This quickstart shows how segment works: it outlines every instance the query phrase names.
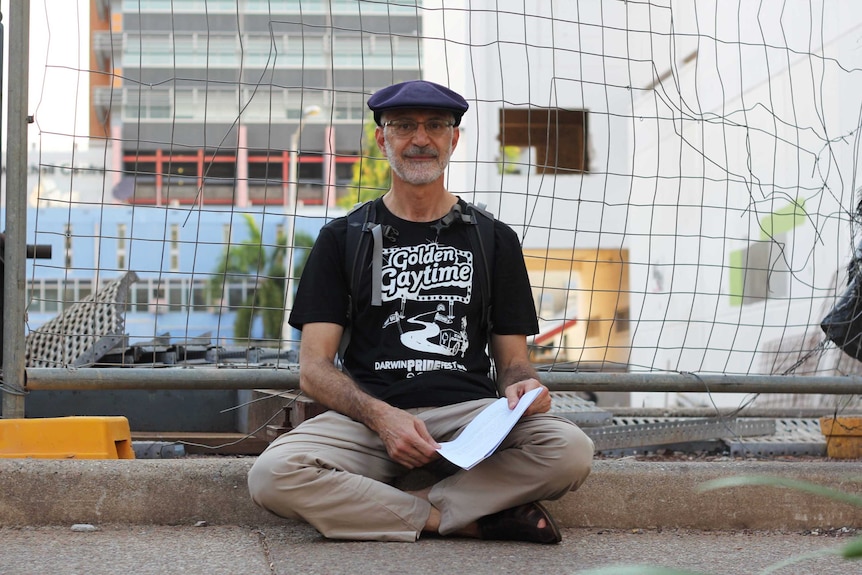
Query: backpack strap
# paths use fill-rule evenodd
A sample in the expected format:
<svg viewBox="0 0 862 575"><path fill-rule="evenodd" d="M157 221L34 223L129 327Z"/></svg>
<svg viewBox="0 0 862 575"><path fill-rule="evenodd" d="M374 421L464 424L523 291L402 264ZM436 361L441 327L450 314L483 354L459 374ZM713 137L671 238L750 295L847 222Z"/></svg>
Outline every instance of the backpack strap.
<svg viewBox="0 0 862 575"><path fill-rule="evenodd" d="M370 200L356 205L346 215L348 225L346 237L344 265L348 288L347 324L344 329L339 346L338 357L343 363L344 355L350 340L352 322L354 314L356 286L361 275L363 262L367 253L366 230L370 222L374 222L376 215L376 209L375 200Z"/></svg>
<svg viewBox="0 0 862 575"><path fill-rule="evenodd" d="M352 320L355 314L356 295L361 285L362 275L370 246L372 253L371 286L371 305L377 307L382 306L382 260L383 238L391 236L395 232L388 226L383 226L377 222L377 207L382 198L377 198L356 205L346 216L348 221L345 249L345 275L349 286L347 315L348 321L341 339L338 355L342 360L351 336Z"/></svg>
<svg viewBox="0 0 862 575"><path fill-rule="evenodd" d="M348 297L352 300L354 279L362 271L356 269L360 265L360 252L362 252L365 229L369 221L374 221L375 209L373 199L356 205L346 215L348 225L346 238L344 263L345 269L345 275L350 292ZM352 304L348 314L352 311Z"/></svg>
<svg viewBox="0 0 862 575"><path fill-rule="evenodd" d="M494 271L495 243L494 228L494 216L483 208L470 203L466 203L466 214L469 214L467 223L471 224L476 232L469 234L474 255L481 260L476 267L483 276L480 280L480 284L482 291L482 320L485 326L489 357L491 353L491 334L493 326L493 295L492 286Z"/></svg>

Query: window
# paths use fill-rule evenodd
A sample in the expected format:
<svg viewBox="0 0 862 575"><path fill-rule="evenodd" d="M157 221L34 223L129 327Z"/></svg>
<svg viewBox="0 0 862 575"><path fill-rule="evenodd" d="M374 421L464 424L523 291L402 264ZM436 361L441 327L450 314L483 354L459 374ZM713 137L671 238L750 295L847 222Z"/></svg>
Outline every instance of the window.
<svg viewBox="0 0 862 575"><path fill-rule="evenodd" d="M64 266L68 269L72 267L72 228L71 224L65 224L64 231Z"/></svg>
<svg viewBox="0 0 862 575"><path fill-rule="evenodd" d="M170 225L170 271L179 271L179 225L175 223Z"/></svg>
<svg viewBox="0 0 862 575"><path fill-rule="evenodd" d="M134 300L132 306L133 311L138 312L148 312L149 308L150 294L150 288L146 285L138 285L134 290Z"/></svg>
<svg viewBox="0 0 862 575"><path fill-rule="evenodd" d="M191 302L192 307L191 312L203 312L208 311L209 299L207 286L205 282L201 281L196 281L192 287L192 304Z"/></svg>
<svg viewBox="0 0 862 575"><path fill-rule="evenodd" d="M155 119L170 119L172 115L172 108L173 96L169 89L154 89L149 91L139 90L123 90L123 116L125 120L136 121L142 118Z"/></svg>
<svg viewBox="0 0 862 575"><path fill-rule="evenodd" d="M244 282L242 283L232 283L227 286L227 304L230 309L235 310L241 307L246 298L246 286Z"/></svg>
<svg viewBox="0 0 862 575"><path fill-rule="evenodd" d="M334 119L347 119L362 120L365 116L365 110L364 97L359 94L347 94L339 93L334 95Z"/></svg>
<svg viewBox="0 0 862 575"><path fill-rule="evenodd" d="M42 295L42 311L47 312L56 312L60 311L59 288L57 281L50 281L45 283Z"/></svg>
<svg viewBox="0 0 862 575"><path fill-rule="evenodd" d="M731 252L730 276L731 286L731 305L738 306L757 302L770 298L786 296L788 292L790 276L785 249L787 242L786 233L777 235L771 240L763 240L751 243L748 248Z"/></svg>
<svg viewBox="0 0 862 575"><path fill-rule="evenodd" d="M298 171L298 179L300 183L305 183L312 182L319 183L323 182L323 166L322 162L299 162Z"/></svg>
<svg viewBox="0 0 862 575"><path fill-rule="evenodd" d="M505 149L513 146L535 148L535 155L530 163L535 165L538 174L555 174L562 175L588 172L587 119L587 112L580 110L531 108L527 109L500 109L500 146Z"/></svg>
<svg viewBox="0 0 862 575"><path fill-rule="evenodd" d="M807 221L804 198L798 198L758 220L759 239L750 241L748 247L730 252L729 287L730 305L736 307L770 298L783 297L789 293L791 277L790 264L793 250L791 241L795 234L795 228Z"/></svg>
<svg viewBox="0 0 862 575"><path fill-rule="evenodd" d="M57 313L74 304L79 303L92 294L93 290L93 281L89 279L69 279L65 280L53 279L38 279L29 281L26 288L26 296L28 300L28 311L35 313Z"/></svg>
<svg viewBox="0 0 862 575"><path fill-rule="evenodd" d="M264 183L268 181L275 181L280 182L282 179L282 164L280 160L269 162L250 162L248 166L248 177L251 183Z"/></svg>
<svg viewBox="0 0 862 575"><path fill-rule="evenodd" d="M117 268L120 270L125 270L126 268L127 245L126 238L127 226L123 223L117 224Z"/></svg>
<svg viewBox="0 0 862 575"><path fill-rule="evenodd" d="M168 306L168 310L172 312L179 312L183 311L183 305L186 301L184 286L185 281L180 279L172 279L167 281L168 289L167 299Z"/></svg>
<svg viewBox="0 0 862 575"><path fill-rule="evenodd" d="M630 317L630 313L628 309L617 309L615 313L614 322L614 329L619 333L624 333L629 331Z"/></svg>

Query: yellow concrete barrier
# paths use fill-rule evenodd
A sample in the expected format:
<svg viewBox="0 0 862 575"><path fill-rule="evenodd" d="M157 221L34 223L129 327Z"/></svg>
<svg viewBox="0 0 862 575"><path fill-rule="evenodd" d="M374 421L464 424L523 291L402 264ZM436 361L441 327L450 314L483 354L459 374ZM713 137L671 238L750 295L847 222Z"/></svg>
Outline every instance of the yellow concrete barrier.
<svg viewBox="0 0 862 575"><path fill-rule="evenodd" d="M827 454L830 458L843 459L855 459L862 458L862 418L849 416L828 416L820 418L821 431L827 440Z"/></svg>
<svg viewBox="0 0 862 575"><path fill-rule="evenodd" d="M71 417L19 419L0 419L0 458L75 459L134 459L128 418L117 416L104 417L86 416Z"/></svg>

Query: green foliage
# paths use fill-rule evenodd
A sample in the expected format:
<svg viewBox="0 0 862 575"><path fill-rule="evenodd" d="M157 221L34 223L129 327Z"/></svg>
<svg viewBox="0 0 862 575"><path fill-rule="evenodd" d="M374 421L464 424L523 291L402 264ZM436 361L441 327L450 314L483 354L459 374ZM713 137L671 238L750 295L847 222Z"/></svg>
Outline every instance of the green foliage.
<svg viewBox="0 0 862 575"><path fill-rule="evenodd" d="M862 558L862 537L852 539L848 544L841 548L842 556L849 559L857 559Z"/></svg>
<svg viewBox="0 0 862 575"><path fill-rule="evenodd" d="M263 324L263 337L268 340L280 340L284 313L285 267L288 239L282 232L277 238L275 247L268 253L262 241L261 231L251 214L243 214L247 226L249 237L240 244L232 244L226 247L213 276L209 282L210 296L216 300L224 298L225 287L235 281L252 276L256 282L255 290L236 309L236 318L234 324L234 338L241 341L250 341L252 327L257 316L261 316ZM307 234L300 232L294 236L294 277L300 277L314 239Z"/></svg>
<svg viewBox="0 0 862 575"><path fill-rule="evenodd" d="M389 190L391 184L389 163L385 155L377 145L375 136L376 124L371 117L364 123L360 160L353 165L352 179L349 187L351 192L337 201L338 206L348 209L358 203L379 197Z"/></svg>
<svg viewBox="0 0 862 575"><path fill-rule="evenodd" d="M521 154L521 146L501 146L501 154L502 160L498 164L498 173L503 174L521 174L521 165L518 164Z"/></svg>
<svg viewBox="0 0 862 575"><path fill-rule="evenodd" d="M862 507L862 497L852 494L804 481L781 477L759 476L736 476L709 481L699 487L699 491L707 491L725 488L743 486L765 486L789 488L805 492Z"/></svg>

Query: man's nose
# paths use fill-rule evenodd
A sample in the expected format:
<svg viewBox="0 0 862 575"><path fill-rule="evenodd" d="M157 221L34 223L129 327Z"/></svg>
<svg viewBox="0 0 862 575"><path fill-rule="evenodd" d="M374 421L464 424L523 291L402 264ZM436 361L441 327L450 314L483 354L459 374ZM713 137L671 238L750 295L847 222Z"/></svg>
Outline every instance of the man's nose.
<svg viewBox="0 0 862 575"><path fill-rule="evenodd" d="M411 139L415 142L427 142L432 140L426 131L424 123L419 122L417 128Z"/></svg>

